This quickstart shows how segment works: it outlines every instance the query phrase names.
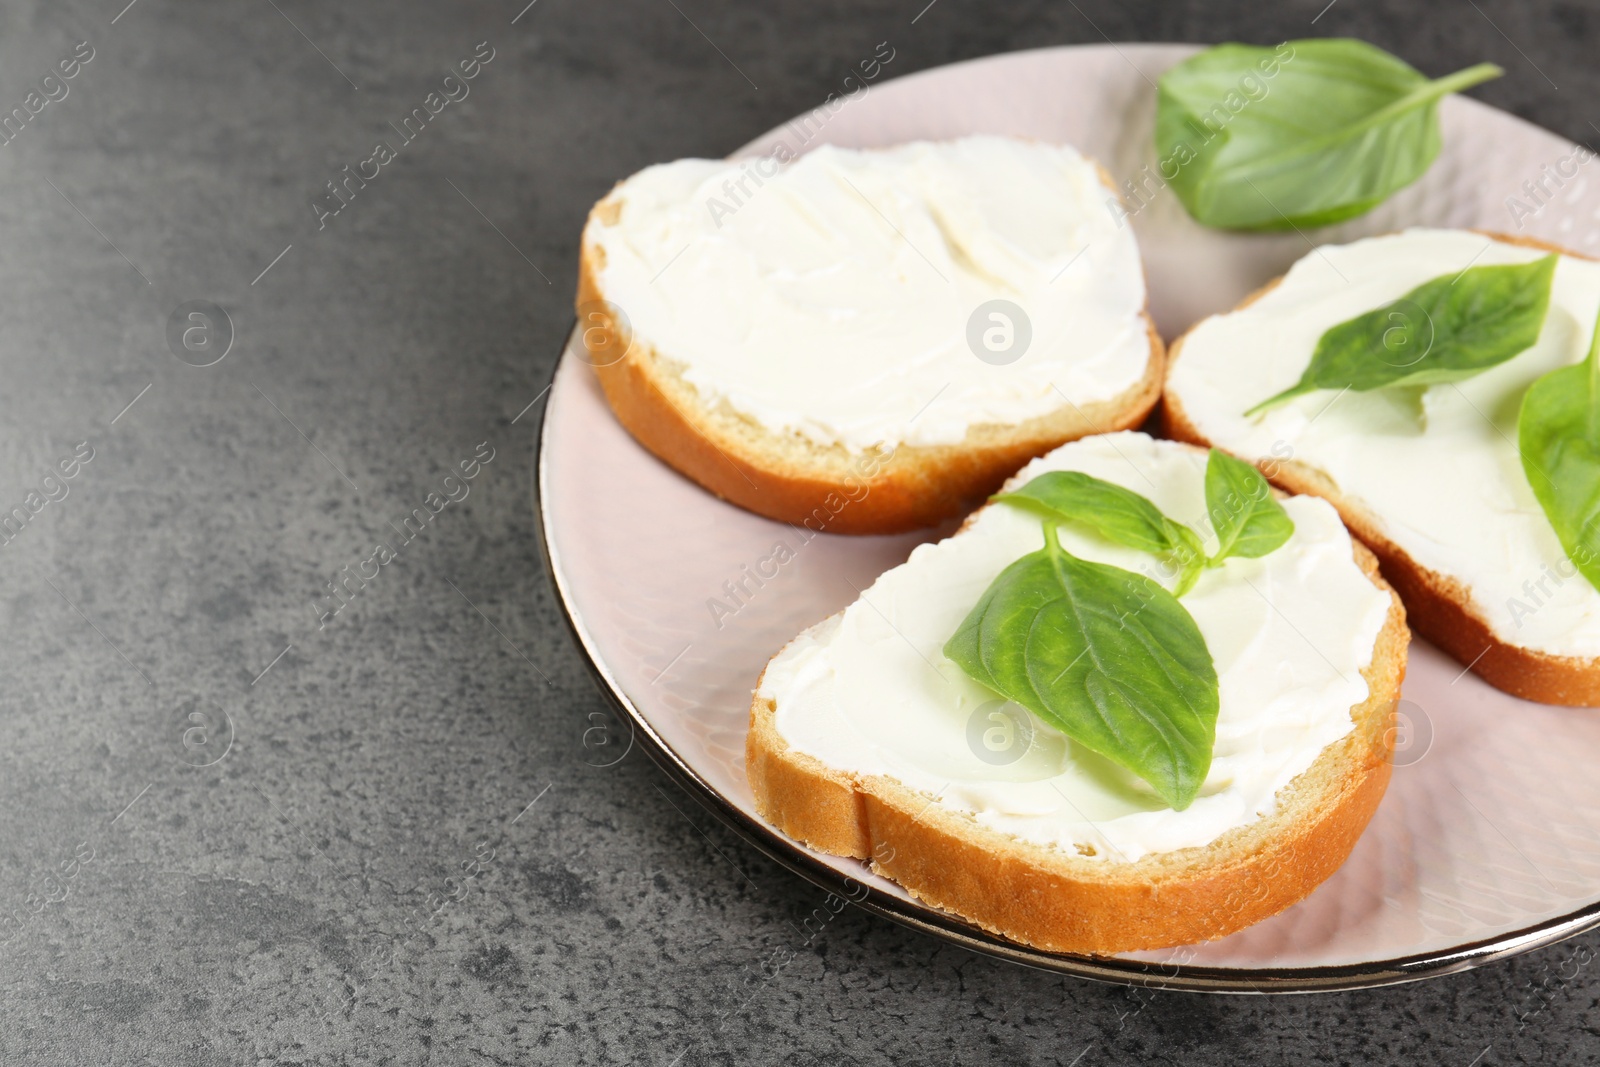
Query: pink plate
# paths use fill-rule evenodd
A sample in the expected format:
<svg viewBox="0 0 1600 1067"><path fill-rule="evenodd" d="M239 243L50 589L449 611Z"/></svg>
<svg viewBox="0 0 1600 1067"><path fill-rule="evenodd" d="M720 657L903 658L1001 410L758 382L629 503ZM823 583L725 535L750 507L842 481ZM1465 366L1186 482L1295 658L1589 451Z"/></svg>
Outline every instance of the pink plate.
<svg viewBox="0 0 1600 1067"><path fill-rule="evenodd" d="M1102 959L1045 953L992 936L914 898L856 862L816 853L781 835L755 815L742 757L750 693L765 662L797 632L840 609L918 543L948 531L892 537L812 536L720 502L649 455L613 419L592 372L570 345L555 373L544 416L538 465L540 522L553 581L582 650L643 748L727 822L781 864L879 913L981 952L1096 979L1195 989L1263 992L1350 988L1445 974L1562 939L1600 923L1600 777L1591 768L1600 747L1600 719L1589 711L1528 704L1494 690L1425 643L1415 642L1402 708L1405 730L1392 784L1376 817L1344 867L1300 905L1231 937L1203 945ZM1444 152L1425 177L1364 218L1311 235L1246 236L1206 230L1190 220L1170 190L1158 190L1134 219L1146 264L1154 318L1169 340L1204 315L1228 308L1319 243L1335 243L1413 225L1485 228L1542 237L1583 253L1600 248L1600 192L1582 170L1519 229L1506 201L1575 147L1544 130L1471 100L1452 97L1442 106ZM1018 52L878 83L820 123L784 126L737 153L764 154L781 140L797 151L825 142L864 147L989 131L1071 143L1103 162L1121 181L1153 166L1154 78L1193 49L1186 46L1108 45ZM734 613L712 613L708 601L728 601L723 585L754 571L782 542L795 554Z"/></svg>

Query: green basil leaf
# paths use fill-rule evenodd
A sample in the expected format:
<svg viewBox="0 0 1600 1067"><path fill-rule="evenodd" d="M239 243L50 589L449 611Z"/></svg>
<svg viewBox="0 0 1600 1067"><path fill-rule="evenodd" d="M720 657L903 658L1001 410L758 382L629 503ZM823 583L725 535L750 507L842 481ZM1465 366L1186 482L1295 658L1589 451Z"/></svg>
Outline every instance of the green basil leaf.
<svg viewBox="0 0 1600 1067"><path fill-rule="evenodd" d="M1550 371L1536 380L1524 395L1519 415L1519 448L1526 477L1570 560L1591 584L1600 590L1600 322L1598 320L1588 356L1583 363Z"/></svg>
<svg viewBox="0 0 1600 1067"><path fill-rule="evenodd" d="M1202 541L1188 528L1167 518L1157 506L1142 495L1113 483L1079 472L1054 471L1036 477L1017 490L996 495L995 500L1036 509L1059 521L1079 523L1090 527L1109 541L1164 557L1178 568L1178 596L1189 589L1206 562Z"/></svg>
<svg viewBox="0 0 1600 1067"><path fill-rule="evenodd" d="M1359 392L1395 385L1420 385L1464 379L1505 362L1535 344L1545 320L1558 256L1553 254L1526 263L1474 267L1427 281L1398 299L1328 329L1319 340L1308 367L1296 385L1250 408L1247 417L1284 401L1320 389L1348 389Z"/></svg>
<svg viewBox="0 0 1600 1067"><path fill-rule="evenodd" d="M1285 543L1294 531L1293 521L1272 493L1269 483L1256 467L1213 448L1208 460L1205 478L1207 508L1219 540L1218 550L1209 558L1208 566L1216 566L1231 556L1257 558L1267 555Z"/></svg>
<svg viewBox="0 0 1600 1067"><path fill-rule="evenodd" d="M1159 80L1156 138L1160 170L1196 221L1212 227L1265 230L1324 226L1363 214L1425 173L1441 149L1436 103L1445 96L1501 75L1502 69L1487 62L1434 81L1379 48L1351 38L1289 41L1275 49L1231 43L1213 47L1171 68Z"/></svg>
<svg viewBox="0 0 1600 1067"><path fill-rule="evenodd" d="M1149 578L1117 567L1077 559L1060 546L1052 526L1045 526L1045 547L1021 558L1003 570L945 646L944 653L977 680L1024 707L1072 739L1143 778L1167 804L1180 811L1189 806L1203 785L1212 757L1220 694L1214 663L1197 624L1177 598Z"/></svg>

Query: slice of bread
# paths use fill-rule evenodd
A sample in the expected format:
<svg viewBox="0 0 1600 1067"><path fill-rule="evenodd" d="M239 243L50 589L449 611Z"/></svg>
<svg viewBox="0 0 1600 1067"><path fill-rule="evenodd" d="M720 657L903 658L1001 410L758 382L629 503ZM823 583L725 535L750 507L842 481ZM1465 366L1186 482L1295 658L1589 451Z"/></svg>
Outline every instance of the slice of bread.
<svg viewBox="0 0 1600 1067"><path fill-rule="evenodd" d="M630 188L624 181L594 207L584 231L577 294L581 328L604 392L619 421L651 452L716 495L763 516L828 532L858 534L892 533L931 525L967 512L1025 462L1061 444L1089 434L1136 427L1145 419L1159 397L1164 347L1147 313L1136 313L1149 350L1141 371L1130 367L1126 384L1110 395L1077 394L1056 387L1028 417L993 421L972 417L962 438L928 443L883 441L865 445L772 427L729 400L696 386L684 361L666 354L637 312L660 283L620 285L610 281L604 237L628 209ZM902 354L880 344L859 362L896 383L897 398L913 407L926 401L948 412L963 399L960 383L945 393L934 380L915 398L891 372ZM971 266L967 250L953 247L942 274ZM1094 206L1093 227L1105 227L1110 216L1098 199ZM1068 281L1047 290L1056 303L1068 296ZM683 264L662 269L669 282L691 267ZM996 365L988 370L996 381L1016 368ZM784 358L777 352L751 351L751 360ZM1111 229L1112 241L1132 243L1132 235ZM1017 295L997 282L989 295ZM763 203L776 204L778 194L762 190ZM978 364L978 358L963 351L956 358ZM1114 188L1102 170L1098 172L1106 190ZM962 305L958 317L964 325L969 307ZM944 286L929 272L927 286ZM820 338L812 350L833 347ZM855 327L840 325L841 339Z"/></svg>
<svg viewBox="0 0 1600 1067"><path fill-rule="evenodd" d="M1102 955L1196 943L1225 936L1281 911L1302 899L1339 867L1370 820L1390 780L1393 745L1392 715L1403 680L1409 634L1400 602L1382 580L1371 552L1339 532L1355 561L1347 580L1371 582L1387 607L1362 675L1367 696L1349 709L1349 731L1320 750L1307 767L1269 797L1268 809L1200 845L1147 853L1125 863L1110 851L1045 845L996 828L931 790L912 788L893 775L854 772L794 747L779 727L779 698L764 695L768 677L792 648L843 619L844 612L805 632L768 665L752 703L745 763L759 813L782 832L820 851L868 860L876 872L901 884L914 896L1005 937L1048 951ZM970 531L981 514L1007 505L991 504L968 520L952 541ZM1030 467L1011 481L1014 487L1032 476ZM1272 703L1266 715L1274 719L1281 704Z"/></svg>
<svg viewBox="0 0 1600 1067"><path fill-rule="evenodd" d="M1384 519L1314 465L1291 457L1240 454L1240 458L1255 463L1272 482L1291 492L1320 496L1334 505L1347 526L1377 557L1383 575L1399 594L1414 629L1495 687L1516 696L1541 703L1572 706L1600 706L1600 658L1556 655L1517 644L1496 633L1473 603L1470 585L1459 578L1421 565L1387 533ZM1192 419L1179 392L1169 387L1164 395L1161 416L1165 434L1175 439L1209 447L1214 444ZM1481 232L1496 241L1585 260L1593 259L1534 238ZM1247 309L1280 285L1282 277L1272 280L1241 302L1234 311ZM1167 374L1170 380L1192 329L1170 346ZM1451 457L1441 455L1438 477L1449 478Z"/></svg>

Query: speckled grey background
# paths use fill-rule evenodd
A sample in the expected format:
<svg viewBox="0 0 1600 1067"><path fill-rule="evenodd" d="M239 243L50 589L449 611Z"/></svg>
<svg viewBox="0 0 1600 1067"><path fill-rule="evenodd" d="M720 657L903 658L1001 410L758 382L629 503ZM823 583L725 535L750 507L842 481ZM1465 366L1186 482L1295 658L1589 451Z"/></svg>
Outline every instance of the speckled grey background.
<svg viewBox="0 0 1600 1067"><path fill-rule="evenodd" d="M597 769L582 736L605 706L564 630L536 549L530 474L538 398L570 320L577 234L588 205L616 179L654 160L724 153L821 99L864 48L892 40L895 76L962 58L1055 43L1363 35L1436 74L1492 57L1510 72L1478 95L1573 138L1595 140L1594 9L1493 0L1439 4L1288 3L833 3L778 12L705 0L405 2L13 0L0 8L0 116L17 107L79 40L94 57L0 149L0 510L21 504L82 441L94 456L0 552L0 1063L11 1064L529 1063L762 1064L1440 1063L1587 1062L1596 1055L1594 935L1512 962L1406 988L1282 999L1134 993L982 959L848 908L812 938L799 930L824 895L748 849L637 754ZM486 40L495 56L454 102L320 230L309 202ZM494 457L443 512L324 627L314 600L481 446ZM237 336L222 362L198 369L168 350L168 313L190 299L227 308Z"/></svg>

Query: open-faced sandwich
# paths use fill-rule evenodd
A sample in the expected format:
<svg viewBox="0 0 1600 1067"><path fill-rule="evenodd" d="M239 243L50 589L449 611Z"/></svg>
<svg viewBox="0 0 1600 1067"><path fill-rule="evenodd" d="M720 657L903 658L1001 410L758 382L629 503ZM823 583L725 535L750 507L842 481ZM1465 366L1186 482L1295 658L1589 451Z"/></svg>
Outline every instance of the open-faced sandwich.
<svg viewBox="0 0 1600 1067"><path fill-rule="evenodd" d="M1408 637L1402 606L1330 504L1311 495L1280 499L1256 469L1221 452L1122 432L1082 439L1031 462L952 537L916 548L905 563L884 573L850 607L799 635L768 663L754 695L745 761L759 812L782 831L819 850L862 858L917 896L999 934L1048 950L1104 954L1198 942L1230 934L1303 898L1342 864L1379 803L1390 776L1390 720L1404 672Z"/></svg>
<svg viewBox="0 0 1600 1067"><path fill-rule="evenodd" d="M622 424L653 453L719 496L765 516L830 532L881 533L923 526L965 513L1026 461L1070 439L1140 424L1158 396L1164 351L1148 317L1142 267L1132 231L1106 208L1109 190L1098 166L1069 147L995 136L867 150L821 147L797 159L683 160L647 168L622 182L594 207L583 234L578 294L579 328L607 398Z"/></svg>
<svg viewBox="0 0 1600 1067"><path fill-rule="evenodd" d="M1316 250L1232 312L1207 319L1174 344L1165 395L1164 420L1171 436L1220 448L1257 465L1282 487L1327 498L1378 557L1417 631L1497 687L1546 704L1600 705L1600 368L1595 351L1600 295L1600 264L1540 243L1465 231L1415 229Z"/></svg>

